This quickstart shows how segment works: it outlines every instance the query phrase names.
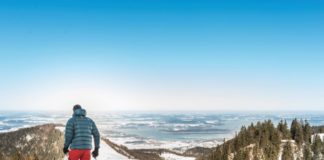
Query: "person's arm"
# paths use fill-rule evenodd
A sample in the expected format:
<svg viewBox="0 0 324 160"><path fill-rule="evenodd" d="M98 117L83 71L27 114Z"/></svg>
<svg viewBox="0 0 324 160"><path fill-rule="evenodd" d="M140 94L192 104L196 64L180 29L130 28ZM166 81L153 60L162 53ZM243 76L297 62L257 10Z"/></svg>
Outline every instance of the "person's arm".
<svg viewBox="0 0 324 160"><path fill-rule="evenodd" d="M72 142L73 134L74 134L73 129L73 119L71 119L73 118L69 119L66 125L65 130L65 135L64 148L69 148L69 147Z"/></svg>
<svg viewBox="0 0 324 160"><path fill-rule="evenodd" d="M92 122L92 134L94 138L95 146L96 149L99 149L100 145L100 134L96 125L95 122Z"/></svg>

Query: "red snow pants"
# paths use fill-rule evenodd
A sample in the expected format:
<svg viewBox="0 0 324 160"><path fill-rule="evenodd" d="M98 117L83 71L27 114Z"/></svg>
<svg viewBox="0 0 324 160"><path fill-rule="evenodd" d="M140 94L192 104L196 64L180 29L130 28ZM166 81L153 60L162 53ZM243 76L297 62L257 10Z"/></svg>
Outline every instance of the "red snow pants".
<svg viewBox="0 0 324 160"><path fill-rule="evenodd" d="M88 149L73 149L69 151L69 160L90 160L91 158L90 151L92 150Z"/></svg>

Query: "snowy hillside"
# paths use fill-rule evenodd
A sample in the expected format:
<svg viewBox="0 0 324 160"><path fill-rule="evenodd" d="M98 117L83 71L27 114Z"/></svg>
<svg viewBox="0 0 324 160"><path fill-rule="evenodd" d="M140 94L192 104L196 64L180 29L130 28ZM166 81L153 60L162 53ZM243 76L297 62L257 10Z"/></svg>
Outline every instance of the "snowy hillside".
<svg viewBox="0 0 324 160"><path fill-rule="evenodd" d="M101 141L101 146L99 151L99 155L96 160L130 160L129 158L117 152L108 145L103 141ZM68 160L68 157L66 156L65 155L64 160ZM95 160L93 157L92 160Z"/></svg>
<svg viewBox="0 0 324 160"><path fill-rule="evenodd" d="M101 140L100 142L100 146L99 155L96 160L130 160L129 158L117 152L106 143L105 141ZM55 128L59 130L63 133L64 133L64 127L60 126ZM68 160L68 156L66 156L65 155L64 160ZM93 157L92 160L95 160Z"/></svg>

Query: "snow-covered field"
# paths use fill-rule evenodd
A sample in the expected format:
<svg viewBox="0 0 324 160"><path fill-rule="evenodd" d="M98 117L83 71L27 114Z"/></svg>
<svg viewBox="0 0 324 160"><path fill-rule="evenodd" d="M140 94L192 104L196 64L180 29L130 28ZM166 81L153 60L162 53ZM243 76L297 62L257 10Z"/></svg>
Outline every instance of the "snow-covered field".
<svg viewBox="0 0 324 160"><path fill-rule="evenodd" d="M168 153L162 153L161 156L163 158L166 160L195 160L195 158L193 157L189 157L179 156L174 154Z"/></svg>
<svg viewBox="0 0 324 160"><path fill-rule="evenodd" d="M128 143L131 142L138 141L138 139L134 137L124 137L120 138L108 138L115 143L120 144L126 146L130 149L148 149L148 148L152 149L156 149L163 148L172 150L180 152L184 152L188 149L196 147L204 147L208 148L215 147L220 144L223 144L219 140L215 140L201 141L198 142L193 140L194 141L175 141L177 140L171 141L166 141L150 139L140 139L139 141L143 142L141 143Z"/></svg>

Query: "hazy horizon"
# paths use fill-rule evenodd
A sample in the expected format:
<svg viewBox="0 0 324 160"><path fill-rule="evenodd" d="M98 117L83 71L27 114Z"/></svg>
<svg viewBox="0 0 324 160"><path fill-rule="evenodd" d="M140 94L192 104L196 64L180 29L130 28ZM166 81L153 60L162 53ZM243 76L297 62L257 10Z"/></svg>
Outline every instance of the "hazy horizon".
<svg viewBox="0 0 324 160"><path fill-rule="evenodd" d="M276 110L305 110L322 111L324 107L324 20L324 3L319 1L219 1L148 1L144 0L136 1L123 0L119 1L32 1L12 0L14 1L0 1L0 110L61 110L70 111L74 104L80 104L89 110L122 110L126 111L141 110L165 111L170 110L184 111L199 110L205 111L214 110L244 110L248 111L257 110L263 111Z"/></svg>
<svg viewBox="0 0 324 160"><path fill-rule="evenodd" d="M94 109L90 107L83 106L83 107L87 112L88 113L93 114L91 115L96 114L100 112L105 113L131 113L152 114L234 114L238 113L245 114L314 114L318 113L319 114L323 114L324 110L319 109L317 110L284 110L286 109L268 110L226 110L138 110L140 109L132 110L116 110ZM55 113L61 113L63 112L69 114L73 114L73 111L71 106L70 108L64 109L52 109L54 108L46 109L27 109L29 108L23 109L2 109L1 108L0 113L9 112L15 113L16 112L28 112L33 113L37 112L42 113L50 112Z"/></svg>

